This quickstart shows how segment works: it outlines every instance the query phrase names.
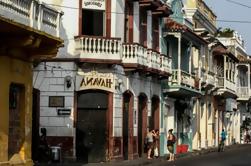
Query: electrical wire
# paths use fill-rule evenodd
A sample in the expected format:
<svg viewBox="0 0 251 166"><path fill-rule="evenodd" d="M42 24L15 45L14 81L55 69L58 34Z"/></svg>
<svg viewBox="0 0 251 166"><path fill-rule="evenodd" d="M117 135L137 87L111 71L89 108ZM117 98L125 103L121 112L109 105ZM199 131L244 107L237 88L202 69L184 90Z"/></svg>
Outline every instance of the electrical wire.
<svg viewBox="0 0 251 166"><path fill-rule="evenodd" d="M251 21L247 20L239 21L241 20L232 20L220 19L216 19L216 21L221 22L236 23L246 23L251 24ZM71 9L78 10L81 8L68 6L54 4L50 4L46 3L48 5L58 7ZM231 3L235 3L239 5L245 6L246 7L251 8L251 7L237 2L230 0L225 0L231 2ZM123 15L126 13L122 12L107 12L106 10L106 13L119 14ZM172 18L183 19L183 17L172 17L172 14L171 16ZM199 20L205 20L203 19L196 19ZM136 15L141 15L139 14L133 14Z"/></svg>
<svg viewBox="0 0 251 166"><path fill-rule="evenodd" d="M225 0L228 2L239 5L240 6L246 7L247 8L251 8L251 6L249 6L245 4L231 0Z"/></svg>

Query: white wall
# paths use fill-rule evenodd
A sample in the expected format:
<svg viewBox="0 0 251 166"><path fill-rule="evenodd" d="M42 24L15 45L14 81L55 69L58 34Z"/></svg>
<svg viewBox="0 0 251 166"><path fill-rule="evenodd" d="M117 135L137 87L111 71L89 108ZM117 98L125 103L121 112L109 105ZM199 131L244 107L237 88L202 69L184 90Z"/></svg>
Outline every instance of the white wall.
<svg viewBox="0 0 251 166"><path fill-rule="evenodd" d="M74 136L73 123L73 115L74 111L73 107L74 95L74 80L72 80L72 86L69 88L66 87L65 82L65 77L70 76L74 78L74 74L73 70L75 69L75 65L72 63L55 63L49 62L45 63L43 62L34 70L33 77L33 87L40 90L40 127L45 127L47 130L47 136ZM58 107L49 107L49 96L65 96L65 106L61 108L71 109L71 116L58 116L57 111Z"/></svg>

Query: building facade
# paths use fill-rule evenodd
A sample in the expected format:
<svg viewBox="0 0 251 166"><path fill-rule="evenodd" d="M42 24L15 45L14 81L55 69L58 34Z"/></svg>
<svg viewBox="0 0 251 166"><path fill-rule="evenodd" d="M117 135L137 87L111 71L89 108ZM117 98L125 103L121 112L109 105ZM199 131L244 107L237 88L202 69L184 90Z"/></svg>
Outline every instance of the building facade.
<svg viewBox="0 0 251 166"><path fill-rule="evenodd" d="M33 165L32 156L32 144L33 138L32 118L33 110L32 106L33 86L32 82L33 62L42 59L50 58L56 55L58 49L62 43L62 41L59 37L59 24L62 14L61 12L44 4L39 3L35 0L21 1L7 1L9 0L0 2L0 44L0 73L2 77L0 80L0 95L1 99L0 103L1 107L0 128L0 165Z"/></svg>
<svg viewBox="0 0 251 166"><path fill-rule="evenodd" d="M64 1L58 5L65 12L62 26L64 31L60 34L65 41L65 46L61 48L56 58L50 61L42 61L34 70L34 77L33 81L34 87L40 91L40 126L47 129L49 145L57 145L61 144L63 157L85 162L97 162L113 160L133 159L144 156L144 140L148 130L160 128L160 117L162 98L161 82L171 76L171 58L161 50L160 36L162 36L162 20L170 15L171 11L169 7L161 1L153 1L107 0L94 2L87 0L80 0L72 2ZM69 5L72 9L63 7Z"/></svg>

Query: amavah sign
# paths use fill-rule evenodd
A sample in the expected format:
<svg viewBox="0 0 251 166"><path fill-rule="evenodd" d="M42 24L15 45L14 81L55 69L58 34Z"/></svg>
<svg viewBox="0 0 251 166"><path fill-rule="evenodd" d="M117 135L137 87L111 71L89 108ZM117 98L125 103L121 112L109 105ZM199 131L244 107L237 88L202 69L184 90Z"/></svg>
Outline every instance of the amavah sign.
<svg viewBox="0 0 251 166"><path fill-rule="evenodd" d="M83 78L80 84L80 90L94 89L98 89L107 91L114 92L115 88L114 81L114 75L110 73L99 73L95 71L90 71L92 72L84 73L78 73L83 76Z"/></svg>
<svg viewBox="0 0 251 166"><path fill-rule="evenodd" d="M101 10L105 10L106 5L105 1L107 0L83 0L82 3L82 8L87 9Z"/></svg>

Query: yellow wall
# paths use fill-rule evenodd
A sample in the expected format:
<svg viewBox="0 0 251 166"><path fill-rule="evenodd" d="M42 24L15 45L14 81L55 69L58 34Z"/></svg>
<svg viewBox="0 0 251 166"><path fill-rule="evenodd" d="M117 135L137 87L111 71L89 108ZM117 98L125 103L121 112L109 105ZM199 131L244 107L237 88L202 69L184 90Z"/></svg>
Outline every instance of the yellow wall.
<svg viewBox="0 0 251 166"><path fill-rule="evenodd" d="M0 56L0 114L0 165L6 163L6 165L11 164L19 164L24 163L21 165L32 165L31 154L31 138L32 132L31 134L32 118L32 67L30 62L26 62L21 60L10 58L6 56ZM21 123L26 127L23 129L24 133L24 142L20 151L19 154L15 154L9 161L8 156L8 135L9 125L8 127L9 121L9 87L11 83L21 84L25 87L24 100L24 106L22 111L25 121Z"/></svg>

